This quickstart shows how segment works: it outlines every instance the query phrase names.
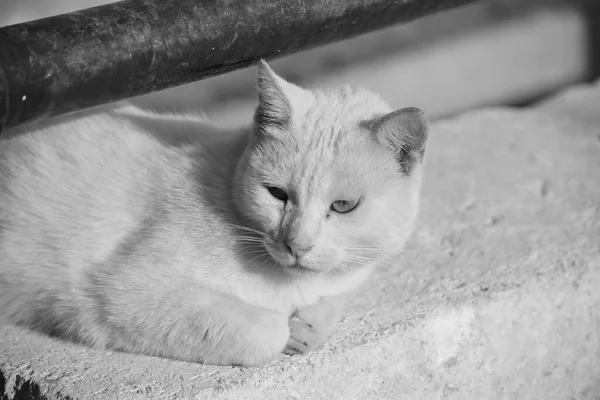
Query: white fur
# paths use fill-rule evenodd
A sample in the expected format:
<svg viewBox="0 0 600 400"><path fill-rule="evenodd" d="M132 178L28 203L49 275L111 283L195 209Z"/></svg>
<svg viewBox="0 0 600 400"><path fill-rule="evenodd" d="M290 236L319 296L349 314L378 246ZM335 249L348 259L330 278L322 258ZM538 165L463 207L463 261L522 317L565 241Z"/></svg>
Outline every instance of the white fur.
<svg viewBox="0 0 600 400"><path fill-rule="evenodd" d="M0 143L0 318L94 346L209 363L254 365L267 361L281 351L289 335L286 319L293 311L315 303L321 298L353 290L368 277L369 270L401 251L417 213L420 166L409 177L400 173L393 153L379 145L363 122L383 116L391 110L374 94L348 89L308 92L281 79L261 65L268 83L270 78L293 111L288 130L254 127L232 130L219 129L197 115L161 115L128 105L105 112L85 113L15 130ZM299 262L304 273L290 267L281 248L281 238L293 231L296 238L314 246ZM329 208L331 202L360 195L361 203L353 213L333 215ZM292 195L287 205L274 198L265 187L266 183L284 186Z"/></svg>

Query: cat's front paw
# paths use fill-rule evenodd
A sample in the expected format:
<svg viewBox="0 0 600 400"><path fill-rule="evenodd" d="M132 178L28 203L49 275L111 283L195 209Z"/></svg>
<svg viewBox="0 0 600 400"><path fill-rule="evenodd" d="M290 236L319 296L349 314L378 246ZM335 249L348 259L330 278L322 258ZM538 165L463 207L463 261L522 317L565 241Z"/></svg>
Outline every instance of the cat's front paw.
<svg viewBox="0 0 600 400"><path fill-rule="evenodd" d="M305 354L313 350L326 341L327 337L323 338L314 327L297 317L291 317L289 322L290 328L290 337L283 352L288 355Z"/></svg>
<svg viewBox="0 0 600 400"><path fill-rule="evenodd" d="M295 312L289 319L290 337L283 352L288 355L301 354L305 354L314 350L326 342L334 330L341 316L341 310L336 303L323 298L319 303L312 306L306 307Z"/></svg>

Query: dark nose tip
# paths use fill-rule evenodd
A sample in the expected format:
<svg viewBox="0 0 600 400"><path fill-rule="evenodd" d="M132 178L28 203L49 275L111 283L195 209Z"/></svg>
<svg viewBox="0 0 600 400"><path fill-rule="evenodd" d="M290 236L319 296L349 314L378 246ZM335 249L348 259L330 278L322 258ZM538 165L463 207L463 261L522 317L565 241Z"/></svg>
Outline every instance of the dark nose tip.
<svg viewBox="0 0 600 400"><path fill-rule="evenodd" d="M289 254L294 255L293 249L291 247L288 243L288 241L284 239L284 245L286 249Z"/></svg>
<svg viewBox="0 0 600 400"><path fill-rule="evenodd" d="M305 246L303 247L299 246L292 241L286 238L285 240L284 238L284 244L288 253L296 257L302 256L312 249L313 245Z"/></svg>

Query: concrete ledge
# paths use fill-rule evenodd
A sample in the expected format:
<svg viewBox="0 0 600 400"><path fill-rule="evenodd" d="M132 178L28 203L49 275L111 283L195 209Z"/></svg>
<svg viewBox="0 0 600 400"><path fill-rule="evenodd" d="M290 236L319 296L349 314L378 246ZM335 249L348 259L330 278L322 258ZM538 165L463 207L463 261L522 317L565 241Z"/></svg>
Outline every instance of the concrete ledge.
<svg viewBox="0 0 600 400"><path fill-rule="evenodd" d="M538 106L526 110L492 109L473 112L434 124L431 135L421 217L418 228L396 268L379 272L359 294L337 333L324 348L306 357L282 357L263 368L211 367L140 356L90 350L11 327L0 327L0 396L4 399L163 399L501 399L598 399L600 395L600 170L600 86L573 89Z"/></svg>

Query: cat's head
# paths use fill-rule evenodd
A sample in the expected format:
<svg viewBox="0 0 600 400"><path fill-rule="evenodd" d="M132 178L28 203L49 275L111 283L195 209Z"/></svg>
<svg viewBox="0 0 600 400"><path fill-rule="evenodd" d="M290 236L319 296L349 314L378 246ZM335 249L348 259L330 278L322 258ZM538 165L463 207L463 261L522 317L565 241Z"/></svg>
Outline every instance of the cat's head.
<svg viewBox="0 0 600 400"><path fill-rule="evenodd" d="M258 90L259 104L255 113L254 128L247 147L236 171L234 197L238 209L252 229L260 231L266 257L272 258L280 268L293 275L308 276L319 273L347 273L368 266L376 266L401 250L410 232L418 210L422 163L428 131L427 123L420 109L409 108L393 111L377 96L363 89L305 90L284 80L273 73L266 63L260 62L258 69Z"/></svg>

